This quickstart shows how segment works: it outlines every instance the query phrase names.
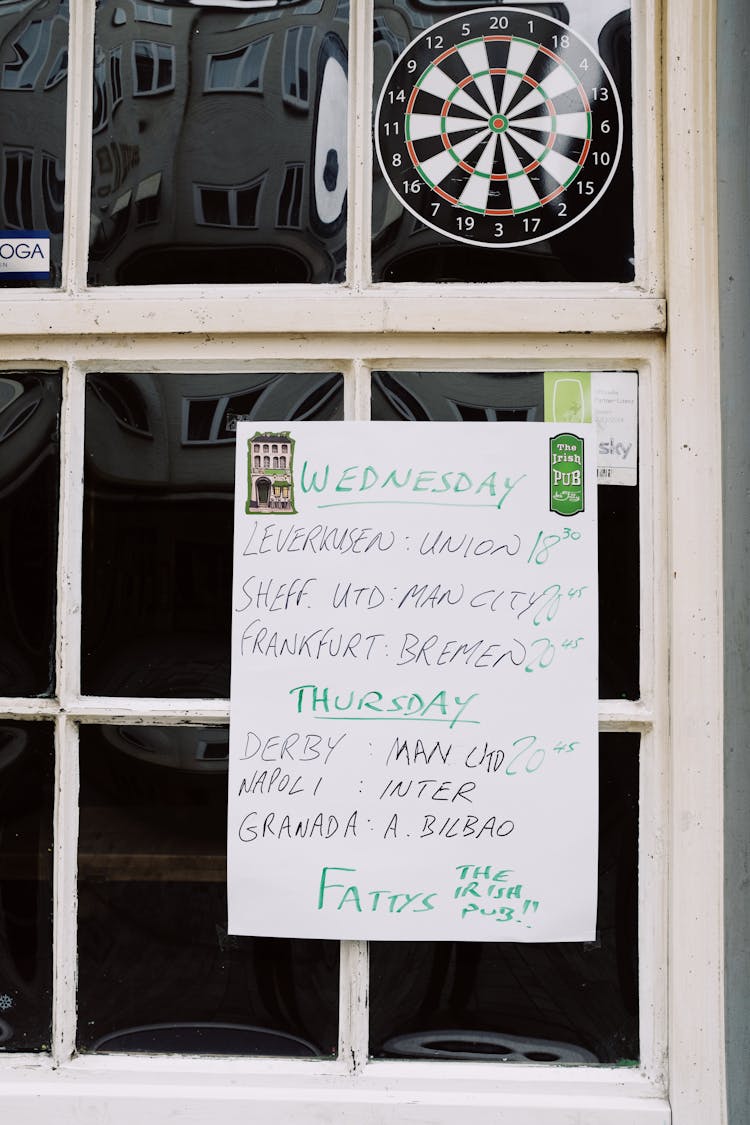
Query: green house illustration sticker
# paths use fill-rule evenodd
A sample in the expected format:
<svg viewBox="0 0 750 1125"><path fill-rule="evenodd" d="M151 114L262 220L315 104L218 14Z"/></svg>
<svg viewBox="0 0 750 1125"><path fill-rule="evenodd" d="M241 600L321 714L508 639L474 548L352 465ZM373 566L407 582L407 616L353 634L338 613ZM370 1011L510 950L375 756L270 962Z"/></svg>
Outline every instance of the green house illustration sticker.
<svg viewBox="0 0 750 1125"><path fill-rule="evenodd" d="M295 514L293 470L294 442L288 431L274 433L268 432L258 432L248 440L247 464L248 494L245 510L247 514Z"/></svg>
<svg viewBox="0 0 750 1125"><path fill-rule="evenodd" d="M563 433L550 438L550 510L564 516L571 516L584 511L584 442L582 438L569 433Z"/></svg>

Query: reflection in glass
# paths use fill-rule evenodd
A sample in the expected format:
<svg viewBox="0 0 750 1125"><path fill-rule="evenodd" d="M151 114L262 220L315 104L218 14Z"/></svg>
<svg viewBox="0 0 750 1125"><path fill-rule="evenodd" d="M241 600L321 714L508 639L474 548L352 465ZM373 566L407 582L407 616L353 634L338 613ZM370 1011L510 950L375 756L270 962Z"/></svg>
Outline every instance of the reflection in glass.
<svg viewBox="0 0 750 1125"><path fill-rule="evenodd" d="M53 728L50 723L0 721L0 1052L50 1050L52 973L52 870Z"/></svg>
<svg viewBox="0 0 750 1125"><path fill-rule="evenodd" d="M601 485L598 489L599 563L599 697L637 699L639 694L639 487ZM544 421L544 377L542 372L400 372L373 372L372 420L465 421Z"/></svg>
<svg viewBox="0 0 750 1125"><path fill-rule="evenodd" d="M589 943L528 944L504 943L374 943L371 947L371 1053L376 1056L500 1061L635 1065L639 1057L637 919L638 735L627 734L600 735L600 808L599 897L596 941ZM549 841L550 847L564 846L564 841Z"/></svg>
<svg viewBox="0 0 750 1125"><path fill-rule="evenodd" d="M82 656L82 690L95 694L180 697L228 697L229 683L235 429L239 420L330 420L343 417L343 377L333 374L132 374L96 374L88 377L86 406Z"/></svg>
<svg viewBox="0 0 750 1125"><path fill-rule="evenodd" d="M56 563L59 479L59 448L60 372L0 370L0 696L51 695L54 689L54 662Z"/></svg>
<svg viewBox="0 0 750 1125"><path fill-rule="evenodd" d="M630 0L524 1L516 18L491 14L500 1L479 4L474 0L375 0L373 33L375 105L395 63L410 44L436 22L453 17L455 22L437 29L413 54L386 95L389 134L378 137L387 150L385 166L393 170L394 190L388 185L377 159L373 159L373 280L387 282L632 281L634 273ZM616 119L597 98L613 102L596 55L609 71L623 107L622 148L617 162ZM545 105L526 92L543 85L555 65L547 54L533 49L542 39L563 61ZM490 35L489 54L461 54L451 49L479 39L479 29ZM593 208L557 234L554 227L569 222L592 195L598 196L611 166L617 170ZM420 80L428 61L444 81L435 85L432 99ZM561 73L579 80L580 97L571 96L572 81L561 81ZM457 206L450 192L440 195L452 183L461 204ZM515 94L502 86L507 72ZM488 68L493 75L494 90L485 82ZM559 21L571 28L571 35L549 20ZM493 239L506 240L514 245L495 246ZM453 100L458 85L463 89L454 105ZM521 115L513 120L514 105Z"/></svg>
<svg viewBox="0 0 750 1125"><path fill-rule="evenodd" d="M0 229L16 232L50 231L50 279L12 278L0 273L0 287L39 287L60 286L61 280L68 48L68 0L33 0L28 3L6 4L0 8L0 174L2 178L0 197Z"/></svg>
<svg viewBox="0 0 750 1125"><path fill-rule="evenodd" d="M271 40L267 37L229 52L209 56L207 69L206 90L225 91L229 90L262 92L263 85L262 80L264 63Z"/></svg>
<svg viewBox="0 0 750 1125"><path fill-rule="evenodd" d="M346 255L348 9L334 0L290 0L275 5L194 3L145 4L135 0L103 0L96 8L91 236L89 278L91 284L327 282L343 281Z"/></svg>
<svg viewBox="0 0 750 1125"><path fill-rule="evenodd" d="M338 944L333 942L237 937L227 934L226 895L226 825L228 728L87 726L81 728L81 796L79 854L79 1048L86 1051L181 1051L186 1053L300 1056L332 1055L336 1052L338 1013Z"/></svg>

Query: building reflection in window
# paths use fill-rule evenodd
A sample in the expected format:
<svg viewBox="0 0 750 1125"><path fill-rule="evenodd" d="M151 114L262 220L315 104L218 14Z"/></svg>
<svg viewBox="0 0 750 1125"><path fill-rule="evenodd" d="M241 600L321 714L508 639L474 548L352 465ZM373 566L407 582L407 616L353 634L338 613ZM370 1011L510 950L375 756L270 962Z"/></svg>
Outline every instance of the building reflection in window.
<svg viewBox="0 0 750 1125"><path fill-rule="evenodd" d="M599 617L600 621L599 698L639 698L639 626L640 604L639 567L639 488L620 485L600 485L597 490L599 538ZM373 373L371 412L373 420L484 422L505 421L530 422L544 421L544 374L540 372L450 372L382 371Z"/></svg>
<svg viewBox="0 0 750 1125"><path fill-rule="evenodd" d="M139 22L151 23L166 26L171 26L172 22L172 13L170 9L161 4L149 3L143 3L136 0L134 5L135 13L135 19Z"/></svg>
<svg viewBox="0 0 750 1125"><path fill-rule="evenodd" d="M50 47L52 28L51 22L40 20L32 20L24 28L12 44L15 57L14 61L5 64L2 69L2 87L6 89L33 90L46 61Z"/></svg>
<svg viewBox="0 0 750 1125"><path fill-rule="evenodd" d="M80 1051L131 1051L224 1055L332 1056L337 1046L339 957L337 942L237 937L226 933L226 834L228 731L224 728L87 725L81 729L81 787L78 865L79 882L78 1043Z"/></svg>
<svg viewBox="0 0 750 1125"><path fill-rule="evenodd" d="M265 176L252 183L234 187L227 187L195 185L195 210L196 222L203 225L244 228L251 229L257 227L257 217L260 198Z"/></svg>
<svg viewBox="0 0 750 1125"><path fill-rule="evenodd" d="M228 91L263 92L263 71L266 57L271 40L268 37L226 53L208 56L205 91Z"/></svg>
<svg viewBox="0 0 750 1125"><path fill-rule="evenodd" d="M0 227L17 231L50 231L50 278L0 275L0 288L59 286L61 279L62 237L64 221L64 185L68 51L68 0L33 0L25 3L0 4Z"/></svg>
<svg viewBox="0 0 750 1125"><path fill-rule="evenodd" d="M51 723L0 721L0 1053L26 1051L49 1052L51 1047L52 995L52 812L54 789L54 729Z"/></svg>
<svg viewBox="0 0 750 1125"><path fill-rule="evenodd" d="M0 695L13 697L54 694L54 675L56 559L58 517L60 373L47 371L20 371L0 370Z"/></svg>
<svg viewBox="0 0 750 1125"><path fill-rule="evenodd" d="M32 172L33 160L33 150L16 149L4 151L4 172L3 201L5 226L13 229L28 230L33 228Z"/></svg>
<svg viewBox="0 0 750 1125"><path fill-rule="evenodd" d="M175 50L174 45L138 40L133 45L134 85L134 96L146 96L164 93L173 89L175 84L174 74L175 66Z"/></svg>
<svg viewBox="0 0 750 1125"><path fill-rule="evenodd" d="M308 26L291 28L287 31L284 46L283 71L283 92L284 100L299 109L307 109L309 102L310 57L313 34L313 29Z"/></svg>
<svg viewBox="0 0 750 1125"><path fill-rule="evenodd" d="M64 169L53 155L44 154L42 158L42 189L46 227L52 232L61 234L63 227L64 201Z"/></svg>
<svg viewBox="0 0 750 1125"><path fill-rule="evenodd" d="M337 0L295 0L260 10L178 2L158 5L131 0L101 0L96 12L95 57L97 61L92 172L91 245L88 281L92 284L286 283L342 281L345 273L348 162L347 11ZM140 185L159 174L159 192L146 206ZM148 36L144 12L169 14ZM127 207L128 190L136 206Z"/></svg>
<svg viewBox="0 0 750 1125"><path fill-rule="evenodd" d="M82 660L83 691L95 694L208 698L228 696L229 686L235 430L239 421L330 420L343 417L343 377L333 373L250 374L105 373L88 376L86 402ZM268 444L256 455L270 464L273 454Z"/></svg>

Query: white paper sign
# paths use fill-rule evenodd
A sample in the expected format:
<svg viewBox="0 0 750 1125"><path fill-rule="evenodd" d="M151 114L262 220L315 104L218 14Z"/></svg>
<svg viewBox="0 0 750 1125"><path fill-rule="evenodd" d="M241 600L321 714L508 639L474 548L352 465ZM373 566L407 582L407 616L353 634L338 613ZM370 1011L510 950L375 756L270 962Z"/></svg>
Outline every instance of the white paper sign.
<svg viewBox="0 0 750 1125"><path fill-rule="evenodd" d="M235 934L359 939L560 941L590 940L595 930L597 866L597 575L595 426L523 423L241 423L237 430L228 847L229 930Z"/></svg>

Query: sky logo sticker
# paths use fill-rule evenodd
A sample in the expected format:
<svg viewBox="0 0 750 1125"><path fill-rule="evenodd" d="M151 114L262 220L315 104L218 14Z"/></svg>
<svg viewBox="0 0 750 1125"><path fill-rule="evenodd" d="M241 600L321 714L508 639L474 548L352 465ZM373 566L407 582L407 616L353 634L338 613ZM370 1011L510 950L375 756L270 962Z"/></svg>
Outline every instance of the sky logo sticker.
<svg viewBox="0 0 750 1125"><path fill-rule="evenodd" d="M582 438L569 433L561 433L550 439L550 510L564 516L571 516L584 511L584 443Z"/></svg>
<svg viewBox="0 0 750 1125"><path fill-rule="evenodd" d="M36 230L20 231L0 230L0 281L12 279L35 280L50 280L50 231Z"/></svg>

